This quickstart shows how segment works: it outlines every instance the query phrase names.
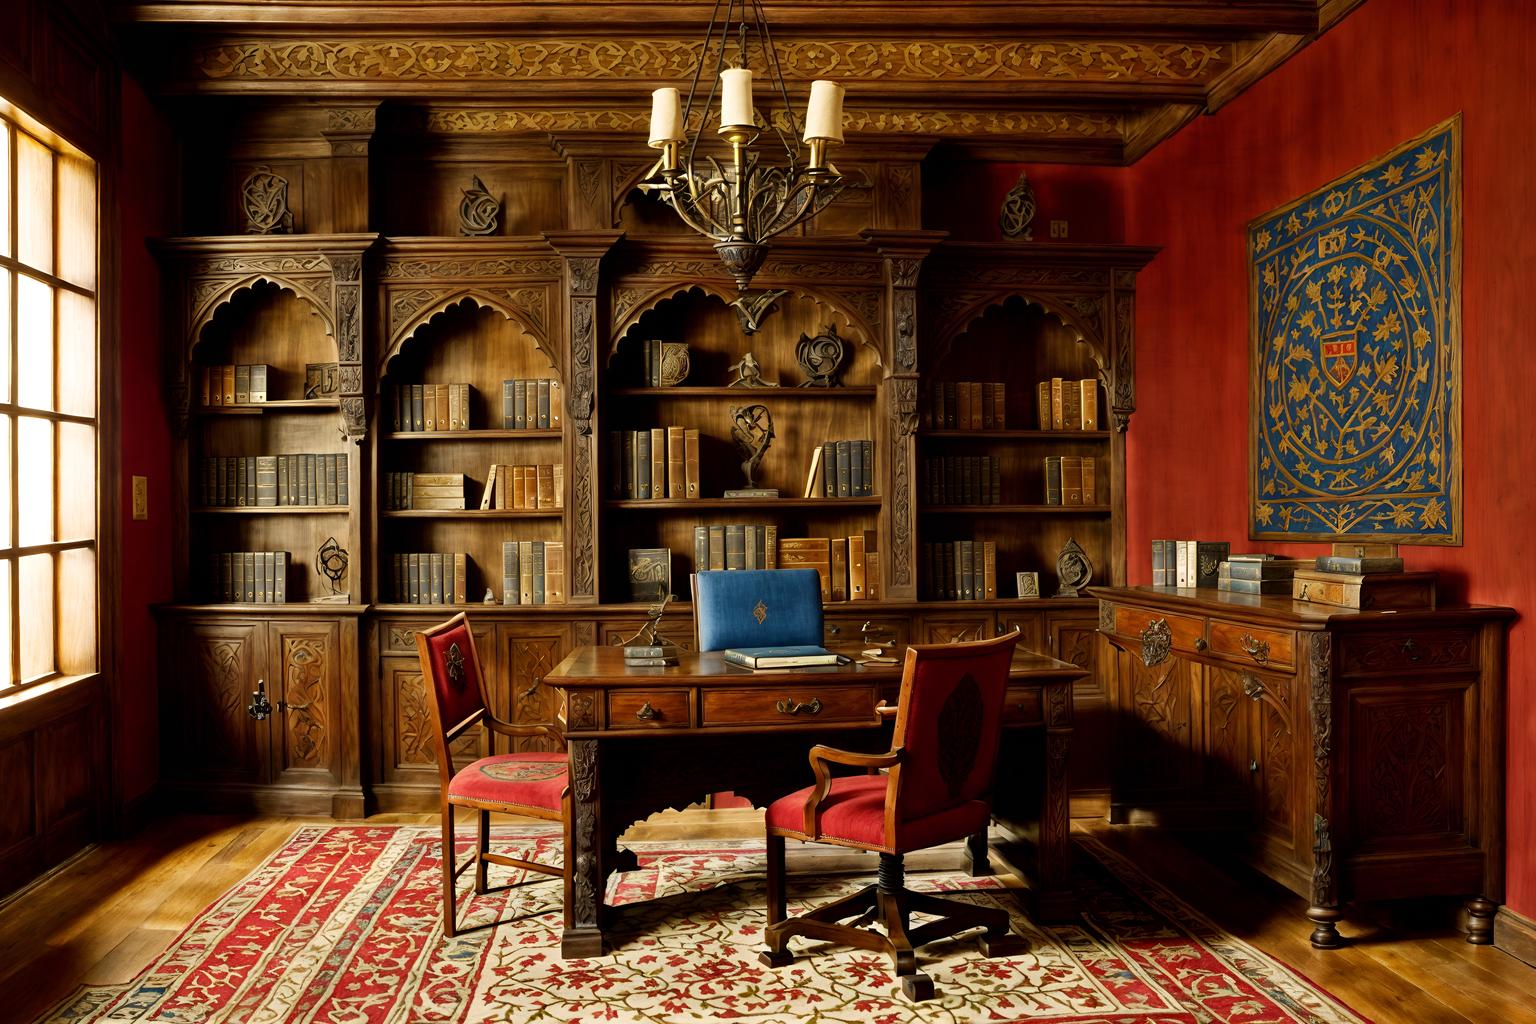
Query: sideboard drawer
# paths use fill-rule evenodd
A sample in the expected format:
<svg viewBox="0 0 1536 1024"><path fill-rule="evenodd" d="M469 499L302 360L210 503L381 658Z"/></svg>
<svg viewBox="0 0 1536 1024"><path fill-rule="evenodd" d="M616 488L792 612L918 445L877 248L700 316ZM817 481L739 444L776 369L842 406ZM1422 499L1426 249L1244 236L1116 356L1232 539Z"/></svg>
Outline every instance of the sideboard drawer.
<svg viewBox="0 0 1536 1024"><path fill-rule="evenodd" d="M607 727L611 730L639 728L687 728L691 726L691 691L687 689L647 690L609 691L607 701Z"/></svg>
<svg viewBox="0 0 1536 1024"><path fill-rule="evenodd" d="M1479 631L1471 628L1445 630L1396 632L1387 634L1369 633L1346 634L1340 638L1338 660L1341 673L1348 675L1430 670L1476 670L1479 666Z"/></svg>
<svg viewBox="0 0 1536 1024"><path fill-rule="evenodd" d="M1185 652L1195 652L1203 650L1207 623L1204 618L1156 611L1134 606L1115 605L1114 633L1130 641L1141 641L1143 635L1154 622L1165 622L1169 631L1172 649Z"/></svg>
<svg viewBox="0 0 1536 1024"><path fill-rule="evenodd" d="M1003 725L1010 726L1041 725L1044 721L1042 690L1038 687L1019 686L1007 688L1003 710Z"/></svg>
<svg viewBox="0 0 1536 1024"><path fill-rule="evenodd" d="M1296 639L1293 631L1267 629L1248 624L1235 623L1211 619L1208 634L1209 653L1261 668L1294 668Z"/></svg>
<svg viewBox="0 0 1536 1024"><path fill-rule="evenodd" d="M755 687L705 688L702 693L702 726L774 725L861 722L874 723L877 698L874 687L866 685L828 686L799 686L788 684Z"/></svg>

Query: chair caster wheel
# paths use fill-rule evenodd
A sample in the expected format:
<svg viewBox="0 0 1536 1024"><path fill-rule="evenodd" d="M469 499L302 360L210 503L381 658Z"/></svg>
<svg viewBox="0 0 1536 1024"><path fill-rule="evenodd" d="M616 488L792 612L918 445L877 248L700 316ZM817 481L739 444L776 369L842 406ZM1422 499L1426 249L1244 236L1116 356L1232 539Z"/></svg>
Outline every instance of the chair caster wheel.
<svg viewBox="0 0 1536 1024"><path fill-rule="evenodd" d="M1022 937L1011 932L996 936L983 934L980 940L980 944L983 956L989 959L1025 955L1029 950L1029 942Z"/></svg>
<svg viewBox="0 0 1536 1024"><path fill-rule="evenodd" d="M930 977L922 973L900 976L900 983L903 994L912 1002L920 1002L933 998L935 993L934 983Z"/></svg>
<svg viewBox="0 0 1536 1024"><path fill-rule="evenodd" d="M760 953L759 962L767 967L775 969L785 967L794 961L794 955L786 949L781 951L765 950Z"/></svg>

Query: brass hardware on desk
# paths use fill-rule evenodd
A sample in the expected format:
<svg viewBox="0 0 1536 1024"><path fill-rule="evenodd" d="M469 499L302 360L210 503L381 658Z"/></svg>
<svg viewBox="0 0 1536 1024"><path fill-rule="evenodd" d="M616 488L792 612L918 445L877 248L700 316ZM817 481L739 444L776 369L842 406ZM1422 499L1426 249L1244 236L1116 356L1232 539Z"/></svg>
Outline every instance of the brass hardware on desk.
<svg viewBox="0 0 1536 1024"><path fill-rule="evenodd" d="M816 715L822 710L822 705L818 697L807 703L797 703L791 698L782 698L775 703L776 710L782 714L793 716L801 714Z"/></svg>
<svg viewBox="0 0 1536 1024"><path fill-rule="evenodd" d="M1240 675L1244 695L1255 701L1259 700L1265 692L1263 683L1259 678L1243 671Z"/></svg>
<svg viewBox="0 0 1536 1024"><path fill-rule="evenodd" d="M1250 759L1249 769L1251 773L1256 773L1259 769L1256 759Z"/></svg>
<svg viewBox="0 0 1536 1024"><path fill-rule="evenodd" d="M257 689L253 692L251 703L247 706L246 711L249 717L255 720L260 721L267 719L273 713L273 707L266 694L264 679L257 679Z"/></svg>
<svg viewBox="0 0 1536 1024"><path fill-rule="evenodd" d="M1245 632L1239 639L1242 649L1253 658L1255 662L1262 665L1267 663L1269 659L1269 645L1267 641L1258 640Z"/></svg>
<svg viewBox="0 0 1536 1024"><path fill-rule="evenodd" d="M1145 667L1153 667L1167 660L1171 651L1171 630L1166 619L1159 618L1151 621L1139 634L1142 646L1141 657Z"/></svg>
<svg viewBox="0 0 1536 1024"><path fill-rule="evenodd" d="M637 720L644 721L650 721L658 718L660 714L649 701L645 701L636 712L635 716Z"/></svg>
<svg viewBox="0 0 1536 1024"><path fill-rule="evenodd" d="M831 624L826 627L826 632L831 635L838 635L841 631L841 627L836 624Z"/></svg>
<svg viewBox="0 0 1536 1024"><path fill-rule="evenodd" d="M1412 638L1408 638L1403 641L1401 648L1402 653L1412 662L1418 662L1422 657L1415 642Z"/></svg>
<svg viewBox="0 0 1536 1024"><path fill-rule="evenodd" d="M1210 644L1203 636L1195 639L1194 646L1196 651L1201 652L1208 650Z"/></svg>

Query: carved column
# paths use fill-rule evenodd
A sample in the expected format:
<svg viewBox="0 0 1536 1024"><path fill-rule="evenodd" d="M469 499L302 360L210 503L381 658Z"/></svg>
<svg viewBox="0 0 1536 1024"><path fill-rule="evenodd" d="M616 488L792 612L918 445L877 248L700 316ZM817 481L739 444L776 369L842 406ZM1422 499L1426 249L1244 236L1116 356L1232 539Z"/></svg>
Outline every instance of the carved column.
<svg viewBox="0 0 1536 1024"><path fill-rule="evenodd" d="M369 148L375 125L375 105L326 109L326 128L322 134L331 147L330 176L330 230L337 232L363 232L370 228Z"/></svg>
<svg viewBox="0 0 1536 1024"><path fill-rule="evenodd" d="M600 261L620 236L613 234L562 232L544 236L565 260L565 320L570 348L567 356L565 388L569 428L564 437L564 461L573 492L564 520L568 562L567 603L592 605L598 601L597 578L598 553L597 536L598 504L596 438L599 432L595 394L601 357L598 350L601 309L598 297Z"/></svg>
<svg viewBox="0 0 1536 1024"><path fill-rule="evenodd" d="M1336 826L1332 796L1332 767L1333 697L1331 683L1332 635L1326 632L1318 632L1311 635L1308 662L1310 682L1309 699L1314 758L1313 866L1308 917L1315 925L1310 937L1315 948L1334 948L1342 944L1335 925L1339 917L1338 881L1334 866L1333 833Z"/></svg>
<svg viewBox="0 0 1536 1024"><path fill-rule="evenodd" d="M567 744L570 772L570 838L566 850L569 866L561 955L566 958L600 956L603 952L603 902L605 878L602 861L602 840L599 834L599 808L600 786L598 740L572 740Z"/></svg>
<svg viewBox="0 0 1536 1024"><path fill-rule="evenodd" d="M356 251L324 253L331 268L332 305L339 367L338 375L343 433L354 443L360 443L366 434L367 418L363 387L362 358L363 313L361 299L362 254Z"/></svg>

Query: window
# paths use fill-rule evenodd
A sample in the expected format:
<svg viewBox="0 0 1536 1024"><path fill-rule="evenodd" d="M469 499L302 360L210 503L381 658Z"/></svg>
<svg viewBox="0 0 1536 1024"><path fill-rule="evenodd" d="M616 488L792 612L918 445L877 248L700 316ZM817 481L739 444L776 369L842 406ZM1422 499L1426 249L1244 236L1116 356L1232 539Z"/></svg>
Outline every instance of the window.
<svg viewBox="0 0 1536 1024"><path fill-rule="evenodd" d="M97 532L98 208L96 163L9 105L0 100L0 355L0 694L19 686L97 671Z"/></svg>

